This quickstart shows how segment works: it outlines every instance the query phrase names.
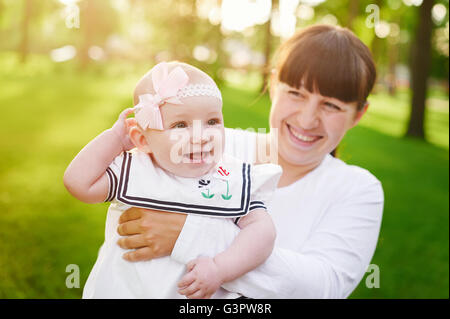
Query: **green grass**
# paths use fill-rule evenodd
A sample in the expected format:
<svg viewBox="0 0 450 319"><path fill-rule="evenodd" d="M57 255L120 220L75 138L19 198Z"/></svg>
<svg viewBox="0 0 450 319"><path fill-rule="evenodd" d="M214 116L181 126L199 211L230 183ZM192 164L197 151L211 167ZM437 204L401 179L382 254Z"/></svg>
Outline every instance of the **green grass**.
<svg viewBox="0 0 450 319"><path fill-rule="evenodd" d="M82 289L68 289L65 285L67 264L77 264L80 268L82 288L92 267L103 238L107 204L91 205L80 203L69 195L62 185L63 172L74 155L92 138L114 122L120 110L130 105L133 86L144 70L131 69L121 66L100 68L79 74L73 65L54 65L35 56L26 67L19 66L12 55L0 55L0 102L2 114L0 124L0 212L0 298L80 298ZM385 207L379 243L372 262L380 267L380 289L367 289L363 280L351 298L449 298L449 287L448 152L448 106L448 97L434 97L429 100L427 122L427 133L432 143L403 138L408 112L408 96L401 92L395 99L381 93L372 97L372 107L360 125L349 132L340 147L340 156L348 162L368 169L382 181L385 193ZM231 86L223 87L225 124L229 127L266 127L270 104L267 96L260 97L256 92Z"/></svg>

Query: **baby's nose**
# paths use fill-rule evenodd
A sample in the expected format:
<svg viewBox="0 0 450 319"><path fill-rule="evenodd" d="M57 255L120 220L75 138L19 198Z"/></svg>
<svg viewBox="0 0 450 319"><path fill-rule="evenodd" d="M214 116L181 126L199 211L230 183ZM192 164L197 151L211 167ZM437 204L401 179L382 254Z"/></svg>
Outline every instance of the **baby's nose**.
<svg viewBox="0 0 450 319"><path fill-rule="evenodd" d="M192 144L199 144L201 145L207 142L208 140L207 136L205 136L205 132L203 128L200 120L195 120L193 124L193 128L191 132L191 138L190 140Z"/></svg>
<svg viewBox="0 0 450 319"><path fill-rule="evenodd" d="M193 134L191 138L191 143L194 144L198 144L202 145L208 142L209 140L206 136Z"/></svg>

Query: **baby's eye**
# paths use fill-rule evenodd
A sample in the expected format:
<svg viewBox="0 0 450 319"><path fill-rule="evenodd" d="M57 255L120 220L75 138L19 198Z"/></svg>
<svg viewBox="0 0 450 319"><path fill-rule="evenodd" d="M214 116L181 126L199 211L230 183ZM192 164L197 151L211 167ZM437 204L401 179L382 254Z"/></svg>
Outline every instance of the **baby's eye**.
<svg viewBox="0 0 450 319"><path fill-rule="evenodd" d="M179 122L175 123L172 127L173 128L185 128L187 127L187 123L185 122Z"/></svg>
<svg viewBox="0 0 450 319"><path fill-rule="evenodd" d="M207 121L208 125L215 125L220 123L220 120L216 118L215 119L211 119Z"/></svg>

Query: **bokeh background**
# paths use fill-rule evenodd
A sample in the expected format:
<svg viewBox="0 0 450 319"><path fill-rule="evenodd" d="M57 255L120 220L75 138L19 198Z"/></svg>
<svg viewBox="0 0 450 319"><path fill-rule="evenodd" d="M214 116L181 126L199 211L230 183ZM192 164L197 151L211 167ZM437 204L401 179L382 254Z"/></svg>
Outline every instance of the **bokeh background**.
<svg viewBox="0 0 450 319"><path fill-rule="evenodd" d="M296 30L317 23L340 25L351 29L371 48L377 64L379 75L368 113L359 125L348 133L339 148L339 156L347 162L367 168L382 181L385 193L385 208L379 242L372 262L380 268L380 287L370 289L365 285L366 276L350 298L449 298L449 104L449 23L449 0L273 0L110 0L0 0L0 298L78 298L103 240L107 204L86 205L71 197L63 186L62 175L69 162L88 141L113 124L121 110L132 105L132 94L135 82L158 61L176 59L194 64L213 76L223 92L225 124L229 127L250 128L268 128L269 99L264 85L274 51L282 41ZM79 265L81 279L79 288L66 288L66 267L69 263Z"/></svg>

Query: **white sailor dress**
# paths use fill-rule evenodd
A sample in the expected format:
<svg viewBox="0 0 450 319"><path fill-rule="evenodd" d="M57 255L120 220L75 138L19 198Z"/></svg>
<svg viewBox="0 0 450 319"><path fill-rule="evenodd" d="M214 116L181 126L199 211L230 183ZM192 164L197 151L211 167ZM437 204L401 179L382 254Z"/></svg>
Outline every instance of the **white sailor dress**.
<svg viewBox="0 0 450 319"><path fill-rule="evenodd" d="M100 249L98 257L83 290L83 298L186 298L178 293L177 283L186 272L186 266L167 256L146 261L128 262L122 256L126 251L116 244L121 236L117 233L118 219L123 212L131 207L140 207L170 212L201 215L205 218L227 218L234 224L243 216L255 209L264 208L275 190L282 171L280 166L271 164L252 165L225 154L222 159L209 173L197 178L187 178L176 176L154 164L148 154L134 149L117 156L107 170L110 188L106 201L111 202L107 215L105 231L105 241ZM218 249L204 252L200 255L213 257L223 251L218 247L228 246L232 243L219 233L215 233ZM211 298L234 298L240 295L229 293L222 288Z"/></svg>

